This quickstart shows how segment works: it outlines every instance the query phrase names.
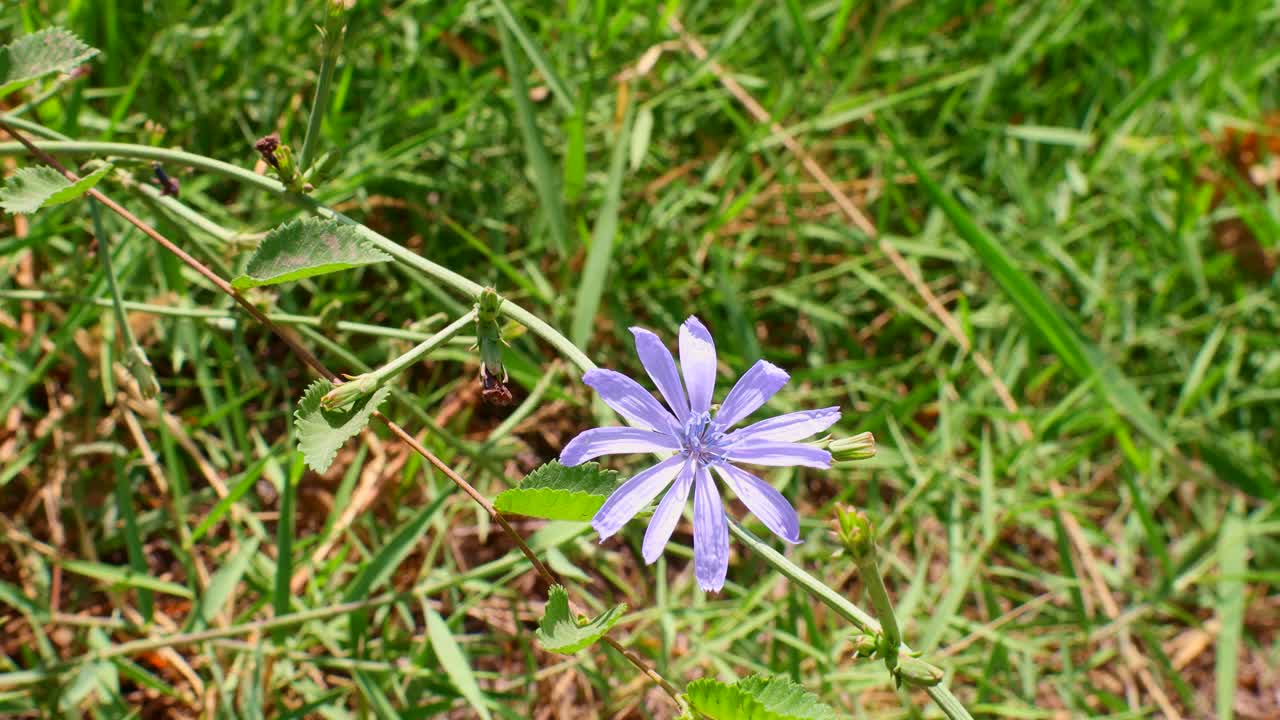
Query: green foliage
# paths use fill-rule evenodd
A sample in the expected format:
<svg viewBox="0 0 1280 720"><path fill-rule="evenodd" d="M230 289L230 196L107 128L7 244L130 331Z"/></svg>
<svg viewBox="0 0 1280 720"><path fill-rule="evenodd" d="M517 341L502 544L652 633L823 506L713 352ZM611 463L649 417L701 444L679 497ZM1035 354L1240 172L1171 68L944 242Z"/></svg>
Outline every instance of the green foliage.
<svg viewBox="0 0 1280 720"><path fill-rule="evenodd" d="M724 380L766 357L794 378L758 415L840 404L836 438L870 430L881 443L875 459L826 471L760 470L800 508L807 540L785 553L819 580L844 588L850 568L820 528L838 502L873 512L895 552L887 583L913 648L947 648L948 683L985 715L1035 717L1048 689L1075 714L1162 714L1141 682L1132 698L1089 680L1126 671L1115 633L1099 631L1098 591L1110 591L1147 671L1182 715L1195 718L1272 691L1265 605L1280 586L1280 536L1266 498L1280 465L1280 298L1275 291L1276 195L1239 173L1223 127L1244 143L1272 120L1280 30L1266 1L1174 0L1133 8L1100 0L1052 3L868 2L645 4L466 2L355 4L312 157L340 157L310 196L278 196L253 183L251 138L276 129L297 146L320 75L319 3L154 1L144 13L110 1L3 5L0 44L56 20L102 51L88 75L59 87L52 74L6 99L4 115L88 142L130 143L143 157L100 149L56 154L66 164L106 157L138 181L115 198L226 278L238 275L260 233L329 205L475 283L464 293L397 261L252 296L337 372L364 373L468 309L483 285L565 331L587 316L585 351L593 361L646 382L626 328L639 324L667 337L694 311L713 327ZM134 411L149 452L129 430L113 373L121 350L79 202L23 221L0 217L0 474L5 516L3 555L23 570L0 581L0 611L20 645L0 673L0 716L163 714L195 697L195 679L229 715L306 717L341 707L373 716L476 715L429 646L422 602L452 611L451 628L495 717L535 716L555 679L575 675L582 713L665 712L619 653L521 654L504 617L528 618L529 566L487 516L455 493L406 547L397 534L448 486L444 476L393 442L354 443L341 468L287 490L296 449L284 426L310 378L271 335L149 241L120 224L116 270L129 314L165 388L163 413ZM609 633L682 688L696 671L789 673L851 720L938 712L904 705L883 669L850 664L847 626L767 569L759 552L737 539L725 593L697 600L687 522L679 525L662 561L646 568L635 553L644 522L599 545L585 525L509 518L592 610L624 598L638 613ZM593 423L600 407L545 342L507 326L502 361L518 403L504 409L476 400L477 360L466 337L444 345L400 377L393 419L475 486L497 494ZM1058 353L871 120L886 117L933 181L960 204L1074 331L1128 378L1190 467L1134 430L1113 401ZM261 544L228 602L226 635L211 641L178 632L198 611L152 590L57 568L64 559L92 559L189 588L196 599L252 538ZM768 124L759 122L717 80L720 69L743 86L879 227L878 240L852 229ZM879 243L896 248L990 362L1022 410L1012 415ZM613 239L594 311L578 303L607 202L616 143L627 146ZM370 596L376 632L351 640L345 590L390 543L405 557ZM182 196L146 198L150 162L173 147L230 164L243 176L160 157ZM134 652L99 662L97 652L151 636L189 660L192 682ZM136 708L93 707L105 694L66 692L111 665ZM1163 653L1209 621L1223 628L1191 673ZM510 30L533 121L521 121L498 24ZM559 176L569 246L554 246L546 177ZM696 60L665 21L670 14L711 51L711 62ZM0 132L2 155L28 165L27 151ZM541 176L528 155L530 130L547 153ZM309 619L261 633L256 626L292 612ZM73 615L111 622L99 632L62 622ZM624 479L647 458L609 458ZM618 133L627 107L636 109L631 137Z"/></svg>
<svg viewBox="0 0 1280 720"><path fill-rule="evenodd" d="M598 463L590 462L568 468L554 459L529 473L518 486L499 493L494 502L496 508L505 512L554 520L581 521L590 520L619 483L617 471L603 469Z"/></svg>
<svg viewBox="0 0 1280 720"><path fill-rule="evenodd" d="M232 280L232 286L238 289L285 283L309 277L387 261L389 256L368 244L351 225L331 220L308 218L289 222L272 230L263 240L247 264L245 273Z"/></svg>
<svg viewBox="0 0 1280 720"><path fill-rule="evenodd" d="M832 708L819 702L816 696L784 676L751 676L729 685L710 678L703 678L689 683L686 693L691 708L713 720L833 720L837 717Z"/></svg>
<svg viewBox="0 0 1280 720"><path fill-rule="evenodd" d="M567 593L563 587L556 585L549 589L547 603L537 631L538 640L545 650L561 654L573 654L593 644L606 634L622 617L627 608L625 603L615 605L591 620L574 618L569 607Z"/></svg>
<svg viewBox="0 0 1280 720"><path fill-rule="evenodd" d="M345 441L360 432L368 423L373 413L390 393L390 386L385 386L343 408L335 410L325 410L321 403L322 397L332 389L332 382L322 378L316 380L308 387L300 401L294 415L298 446L310 468L318 472L324 472L332 463L337 451Z"/></svg>
<svg viewBox="0 0 1280 720"><path fill-rule="evenodd" d="M428 605L424 609L427 626L427 634L438 661L453 684L475 711L480 718L487 720L491 717L486 702L468 658L450 630L448 625L436 610Z"/></svg>
<svg viewBox="0 0 1280 720"><path fill-rule="evenodd" d="M4 187L0 189L0 208L15 214L30 214L40 209L70 202L82 196L95 186L112 170L112 165L106 164L73 183L65 178L60 172L46 166L19 169L15 174L6 180Z"/></svg>
<svg viewBox="0 0 1280 720"><path fill-rule="evenodd" d="M193 597L192 591L187 587L126 568L99 562L76 560L67 560L62 562L62 567L67 571L95 579L115 588L126 588L143 589L188 599Z"/></svg>
<svg viewBox="0 0 1280 720"><path fill-rule="evenodd" d="M68 71L98 54L98 50L87 45L71 32L57 27L46 29L20 37L0 49L0 96L13 91L46 74Z"/></svg>

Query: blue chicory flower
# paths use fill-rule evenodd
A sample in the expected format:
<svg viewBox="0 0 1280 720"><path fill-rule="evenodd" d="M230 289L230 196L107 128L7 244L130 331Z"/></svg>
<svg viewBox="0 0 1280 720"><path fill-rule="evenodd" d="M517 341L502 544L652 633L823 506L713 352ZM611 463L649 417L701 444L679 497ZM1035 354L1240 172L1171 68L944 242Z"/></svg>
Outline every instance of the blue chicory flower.
<svg viewBox="0 0 1280 720"><path fill-rule="evenodd" d="M758 361L733 387L713 416L711 409L717 365L714 341L705 326L695 317L689 317L678 332L683 385L673 357L655 333L631 327L640 360L670 409L664 408L646 389L630 378L613 370L597 369L584 373L583 380L632 426L588 429L569 442L562 451L561 462L569 467L603 455L647 452L675 454L628 479L608 498L591 522L603 541L613 535L670 484L651 519L643 540L642 553L647 565L659 558L681 515L692 487L694 494L694 538L695 574L703 591L718 591L723 587L728 565L728 526L712 470L775 535L790 543L799 543L799 520L796 511L776 489L757 477L735 466L734 462L770 466L830 467L830 452L798 441L828 428L841 417L838 407L784 414L731 431L732 427L763 405L789 380L789 374L765 360Z"/></svg>

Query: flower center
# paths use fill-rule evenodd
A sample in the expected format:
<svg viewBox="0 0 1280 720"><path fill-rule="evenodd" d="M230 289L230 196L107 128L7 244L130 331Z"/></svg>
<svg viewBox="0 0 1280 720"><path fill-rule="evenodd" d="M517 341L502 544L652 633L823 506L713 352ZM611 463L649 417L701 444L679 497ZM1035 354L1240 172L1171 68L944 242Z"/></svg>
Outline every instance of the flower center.
<svg viewBox="0 0 1280 720"><path fill-rule="evenodd" d="M712 424L710 412L690 416L685 423L681 439L683 451L697 462L704 464L712 464L723 460L723 441L724 435Z"/></svg>

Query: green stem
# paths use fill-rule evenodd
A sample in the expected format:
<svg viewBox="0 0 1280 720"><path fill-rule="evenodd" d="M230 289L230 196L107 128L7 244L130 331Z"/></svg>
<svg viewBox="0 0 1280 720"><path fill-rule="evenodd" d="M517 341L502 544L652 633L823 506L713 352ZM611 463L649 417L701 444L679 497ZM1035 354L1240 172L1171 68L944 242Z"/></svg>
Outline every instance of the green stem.
<svg viewBox="0 0 1280 720"><path fill-rule="evenodd" d="M841 594L796 565L768 544L760 539L737 523L730 520L729 529L739 540L763 557L768 563L793 582L865 633L875 635L882 632L880 625L875 618L856 606Z"/></svg>
<svg viewBox="0 0 1280 720"><path fill-rule="evenodd" d="M842 595L792 562L772 547L738 524L730 519L729 528L736 538L760 555L769 564L797 585L865 633L876 636L885 632L876 619L855 605ZM972 716L943 684L925 688L950 720L973 720ZM899 644L900 652L911 654L911 649L905 645Z"/></svg>
<svg viewBox="0 0 1280 720"><path fill-rule="evenodd" d="M279 629L292 627L312 621L328 619L360 610L377 607L435 594L493 574L509 570L523 560L523 555L515 550L503 557L464 573L425 583L408 591L388 593L366 599L280 615L274 618L201 631L146 638L116 644L57 665L28 670L0 674L0 691L33 685L78 667L114 658L135 655L164 648L183 646L246 635L259 635ZM566 537L562 542L566 542L573 537Z"/></svg>
<svg viewBox="0 0 1280 720"><path fill-rule="evenodd" d="M474 321L477 312L473 309L413 348L381 367L362 376L379 385L393 377L426 354L450 339L463 328Z"/></svg>
<svg viewBox="0 0 1280 720"><path fill-rule="evenodd" d="M232 310L159 305L125 300L120 303L125 310L163 316L180 317L209 321L216 326L222 326L221 321L235 321L240 315ZM112 300L87 296L53 293L38 290L0 289L0 299L66 303L86 303L108 308L113 306ZM431 337L429 333L348 321L336 321L332 327L339 331L416 342L420 342ZM313 327L325 326L321 317L274 312L265 314L269 319L278 324ZM444 318L442 312L421 321L432 324ZM456 338L460 344L473 344L474 339Z"/></svg>
<svg viewBox="0 0 1280 720"><path fill-rule="evenodd" d="M175 150L125 143L65 141L40 142L40 148L54 155L110 155L184 165L243 182L310 210L319 216L352 225L364 237L377 247L407 265L471 298L478 296L483 286L455 272L418 255L369 228L307 196L291 192L277 180L256 174L250 170L200 155ZM566 337L549 324L511 301L502 302L499 312L530 329L583 371L594 369L596 365ZM19 142L0 143L0 157L26 154L26 150ZM24 126L5 117L3 121L16 127Z"/></svg>
<svg viewBox="0 0 1280 720"><path fill-rule="evenodd" d="M881 575L873 546L872 551L855 558L859 573L866 584L871 601L882 628L881 651L887 668L892 672L896 671L899 650L902 640L894 609Z"/></svg>
<svg viewBox="0 0 1280 720"><path fill-rule="evenodd" d="M89 199L89 207L95 236L98 240L100 257L110 294L117 325L122 333L124 349L128 352L133 352L138 345L136 338L128 322L123 305L123 301L112 266L112 249L101 218L97 200Z"/></svg>
<svg viewBox="0 0 1280 720"><path fill-rule="evenodd" d="M324 39L323 54L320 71L310 112L302 147L298 157L298 171L303 174L307 172L324 117L333 75L338 57L341 51L346 30L345 13L341 12L335 13L328 8L326 3L327 22L321 32Z"/></svg>
<svg viewBox="0 0 1280 720"><path fill-rule="evenodd" d="M246 183L310 210L320 216L349 224L374 245L409 266L469 297L477 297L484 287L451 270L421 257L369 228L307 196L291 192L279 182L234 165L203 156L174 150L123 143L58 141L41 143L39 147L52 154L85 155L111 155L186 165ZM762 556L769 564L864 632L878 634L882 632L880 622L735 523L728 525L734 535ZM518 305L506 300L498 311L536 333L583 371L594 369L596 365L567 338L547 323ZM946 715L953 720L972 720L971 716L944 685L926 688ZM24 155L27 150L18 143L0 143L0 156ZM0 687L4 687L6 677L0 675ZM22 127L6 117L6 122ZM905 644L900 651L909 652Z"/></svg>

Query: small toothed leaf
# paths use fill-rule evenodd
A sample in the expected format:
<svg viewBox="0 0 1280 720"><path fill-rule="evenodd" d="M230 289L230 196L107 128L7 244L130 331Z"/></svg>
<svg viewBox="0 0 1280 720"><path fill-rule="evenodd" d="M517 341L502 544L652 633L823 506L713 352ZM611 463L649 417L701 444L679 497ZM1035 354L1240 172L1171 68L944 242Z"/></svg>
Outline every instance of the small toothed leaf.
<svg viewBox="0 0 1280 720"><path fill-rule="evenodd" d="M789 679L781 676L751 676L732 684L726 684L717 680L705 678L694 681L687 686L686 695L691 707L699 713L715 720L828 720L837 717L832 708L818 701L817 697Z"/></svg>
<svg viewBox="0 0 1280 720"><path fill-rule="evenodd" d="M374 247L361 237L354 226L330 220L308 218L289 222L276 228L267 234L248 263L244 274L232 280L233 287L241 289L282 283L386 261L391 257Z"/></svg>
<svg viewBox="0 0 1280 720"><path fill-rule="evenodd" d="M555 460L534 469L517 487L502 491L495 499L495 507L500 511L553 520L589 521L619 484L617 471L603 469L599 464L592 462L568 468Z"/></svg>
<svg viewBox="0 0 1280 720"><path fill-rule="evenodd" d="M360 432L368 423L373 413L390 393L390 386L384 386L367 396L342 409L331 411L322 409L321 398L333 388L332 383L326 379L318 379L309 386L299 403L294 415L299 447L308 466L318 472L324 472L332 463L337 451L345 441Z"/></svg>
<svg viewBox="0 0 1280 720"><path fill-rule="evenodd" d="M33 213L40 209L73 201L86 193L111 171L113 165L107 164L73 183L53 168L42 166L19 169L0 189L0 207L12 214L26 214Z"/></svg>
<svg viewBox="0 0 1280 720"><path fill-rule="evenodd" d="M554 585L549 590L548 600L536 634L539 641L546 650L562 654L573 654L593 644L606 634L621 619L627 608L626 603L616 605L592 620L580 624L570 611L567 594L562 586Z"/></svg>
<svg viewBox="0 0 1280 720"><path fill-rule="evenodd" d="M9 93L46 74L68 71L96 55L100 51L85 44L75 34L60 28L49 28L18 38L0 49L0 96Z"/></svg>

